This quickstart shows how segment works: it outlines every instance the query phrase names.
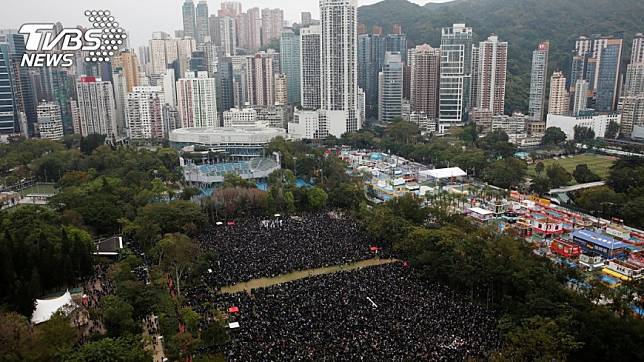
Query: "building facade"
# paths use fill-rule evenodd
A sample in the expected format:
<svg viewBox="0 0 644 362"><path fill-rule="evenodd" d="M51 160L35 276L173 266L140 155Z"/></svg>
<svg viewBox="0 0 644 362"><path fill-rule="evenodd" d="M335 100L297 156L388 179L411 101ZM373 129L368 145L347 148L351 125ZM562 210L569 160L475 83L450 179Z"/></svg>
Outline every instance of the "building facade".
<svg viewBox="0 0 644 362"><path fill-rule="evenodd" d="M533 119L542 121L544 119L545 111L545 101L548 69L549 49L549 42L546 41L539 44L536 50L533 51L531 74L529 100L529 116Z"/></svg>
<svg viewBox="0 0 644 362"><path fill-rule="evenodd" d="M431 119L436 119L438 116L438 110L440 71L440 49L434 48L427 44L416 46L411 55L411 76L410 103L412 112L421 112Z"/></svg>
<svg viewBox="0 0 644 362"><path fill-rule="evenodd" d="M79 129L81 136L87 136L91 134L100 134L112 139L117 138L117 130L116 109L112 85L111 82L103 81L99 78L93 77L80 77L77 82L76 90L77 90L78 101L77 105L78 111L78 115Z"/></svg>
<svg viewBox="0 0 644 362"><path fill-rule="evenodd" d="M466 24L455 24L451 27L446 27L442 29L441 43L441 63L440 68L441 76L440 81L439 104L439 116L440 120L439 131L442 133L451 126L460 125L466 120L466 113L469 109L470 90L472 74L472 39L473 35L472 28L464 26Z"/></svg>
<svg viewBox="0 0 644 362"><path fill-rule="evenodd" d="M568 93L566 89L566 79L562 72L554 72L552 76L551 75L550 86L549 104L548 114L559 115L563 115L568 113L569 101L569 97Z"/></svg>
<svg viewBox="0 0 644 362"><path fill-rule="evenodd" d="M301 105L304 110L318 110L321 106L321 51L320 47L321 43L321 32L319 24L300 29L300 55Z"/></svg>
<svg viewBox="0 0 644 362"><path fill-rule="evenodd" d="M387 52L382 70L379 74L379 91L378 114L378 120L381 122L388 122L396 119L400 119L402 115L403 85L403 65L400 52Z"/></svg>
<svg viewBox="0 0 644 362"><path fill-rule="evenodd" d="M507 71L507 58L508 46L507 42L501 42L496 35L491 35L486 41L480 42L478 49L478 62L476 99L477 103L477 108L484 109L491 109L494 115L500 115L504 113L505 90Z"/></svg>
<svg viewBox="0 0 644 362"><path fill-rule="evenodd" d="M198 72L196 76L192 73L187 73L185 78L177 80L177 98L182 127L219 127L219 121L217 112L216 93L216 80L213 78L209 78L207 72Z"/></svg>

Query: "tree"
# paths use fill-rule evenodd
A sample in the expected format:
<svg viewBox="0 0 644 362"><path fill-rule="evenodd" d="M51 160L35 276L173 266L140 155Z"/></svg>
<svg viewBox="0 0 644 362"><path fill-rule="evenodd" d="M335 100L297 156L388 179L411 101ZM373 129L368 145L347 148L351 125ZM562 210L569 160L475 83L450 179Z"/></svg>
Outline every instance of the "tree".
<svg viewBox="0 0 644 362"><path fill-rule="evenodd" d="M578 143L585 143L591 141L595 139L595 133L591 128L578 125L574 127L574 141Z"/></svg>
<svg viewBox="0 0 644 362"><path fill-rule="evenodd" d="M232 173L228 173L224 175L224 182L222 186L223 188L231 187L254 188L257 186L252 181L246 180L245 180L240 176L236 174Z"/></svg>
<svg viewBox="0 0 644 362"><path fill-rule="evenodd" d="M612 120L611 120L608 125L604 136L607 139L616 139L619 133L619 131L620 127L618 123Z"/></svg>
<svg viewBox="0 0 644 362"><path fill-rule="evenodd" d="M566 360L571 353L582 347L583 344L577 341L573 335L566 330L566 326L561 325L569 322L536 316L524 320L520 326L510 330L507 336L508 344L502 351L502 359L513 360L532 360L539 361Z"/></svg>
<svg viewBox="0 0 644 362"><path fill-rule="evenodd" d="M550 127L545 130L544 136L542 140L542 143L547 146L557 146L561 144L566 141L566 136L564 132L560 128L556 127Z"/></svg>
<svg viewBox="0 0 644 362"><path fill-rule="evenodd" d="M507 134L502 130L497 130L487 134L484 138L479 141L479 146L488 152L491 156L495 158L500 157L509 157L516 153L516 146L509 142L509 138Z"/></svg>
<svg viewBox="0 0 644 362"><path fill-rule="evenodd" d="M484 170L484 179L488 182L496 186L507 189L518 185L522 182L526 174L527 167L524 161L522 161L513 157L495 161Z"/></svg>
<svg viewBox="0 0 644 362"><path fill-rule="evenodd" d="M324 208L326 204L328 197L327 193L322 189L318 187L313 187L306 190L306 195L308 203L308 207L312 210L320 210Z"/></svg>
<svg viewBox="0 0 644 362"><path fill-rule="evenodd" d="M87 155L91 155L97 148L105 143L106 136L97 134L91 134L86 137L81 138L80 143L80 149L83 154Z"/></svg>
<svg viewBox="0 0 644 362"><path fill-rule="evenodd" d="M532 191L533 191L539 195L543 195L547 193L550 189L550 182L548 178L540 176L534 179L533 180L531 186Z"/></svg>
<svg viewBox="0 0 644 362"><path fill-rule="evenodd" d="M133 317L134 308L129 304L117 296L110 295L103 298L101 304L102 319L107 330L110 336L120 336L135 332L135 323Z"/></svg>
<svg viewBox="0 0 644 362"><path fill-rule="evenodd" d="M153 359L150 354L144 350L142 343L138 341L133 337L123 337L119 338L102 338L97 341L83 344L78 350L71 353L64 357L61 361L68 362L148 362Z"/></svg>
<svg viewBox="0 0 644 362"><path fill-rule="evenodd" d="M0 314L0 358L4 361L19 361L26 360L36 343L32 329L30 324L26 317L14 312Z"/></svg>
<svg viewBox="0 0 644 362"><path fill-rule="evenodd" d="M535 170L537 174L538 175L539 175L544 171L545 167L543 162L539 161L535 166Z"/></svg>
<svg viewBox="0 0 644 362"><path fill-rule="evenodd" d="M63 356L71 352L74 345L78 342L79 336L78 332L71 324L69 318L65 317L62 313L58 312L53 315L47 322L40 326L37 332L38 343L34 350L39 360L58 360Z"/></svg>
<svg viewBox="0 0 644 362"><path fill-rule="evenodd" d="M595 182L601 180L601 178L590 170L586 164L580 164L576 166L576 167L572 175L577 182L581 184L586 183Z"/></svg>
<svg viewBox="0 0 644 362"><path fill-rule="evenodd" d="M565 168L558 163L555 162L547 167L546 173L550 181L550 185L555 188L560 186L567 185L571 181L572 177L569 172L567 172Z"/></svg>
<svg viewBox="0 0 644 362"><path fill-rule="evenodd" d="M156 254L159 255L160 264L165 271L171 273L175 284L177 288L177 295L181 296L181 283L186 274L191 271L199 257L201 250L198 244L187 236L182 234L167 234L158 244L156 248Z"/></svg>

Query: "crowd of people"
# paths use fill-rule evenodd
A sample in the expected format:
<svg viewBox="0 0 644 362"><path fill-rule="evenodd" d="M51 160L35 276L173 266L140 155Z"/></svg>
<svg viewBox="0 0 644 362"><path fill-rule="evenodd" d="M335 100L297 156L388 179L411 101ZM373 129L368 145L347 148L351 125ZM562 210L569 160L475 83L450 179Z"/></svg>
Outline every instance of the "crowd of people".
<svg viewBox="0 0 644 362"><path fill-rule="evenodd" d="M216 288L263 277L273 277L295 271L343 264L375 257L370 247L375 244L367 239L366 234L355 220L338 216L334 214L315 214L301 217L270 220L260 219L251 219L218 225L214 225L205 230L198 238L203 248L211 252L213 256L208 276L208 284Z"/></svg>
<svg viewBox="0 0 644 362"><path fill-rule="evenodd" d="M228 323L239 323L239 328L230 329L231 340L226 347L226 357L228 361L280 360L338 360L355 361L362 360L385 361L424 360L441 361L462 360L471 357L484 357L487 352L498 346L499 338L495 330L495 316L481 307L464 302L447 287L420 281L411 269L402 263L397 262L348 272L316 276L266 288L253 290L252 294L242 293L218 296L218 305L221 310L228 310Z"/></svg>

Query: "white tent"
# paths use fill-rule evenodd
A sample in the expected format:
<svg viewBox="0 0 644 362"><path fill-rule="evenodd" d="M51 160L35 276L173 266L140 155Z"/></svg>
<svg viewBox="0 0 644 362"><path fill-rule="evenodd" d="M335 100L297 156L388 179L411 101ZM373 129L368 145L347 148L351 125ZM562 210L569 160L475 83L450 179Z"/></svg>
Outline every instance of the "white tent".
<svg viewBox="0 0 644 362"><path fill-rule="evenodd" d="M66 290L66 293L59 297L54 299L41 300L37 299L35 309L32 315L31 323L36 324L45 322L49 320L52 316L52 315L66 306L74 306L70 292Z"/></svg>
<svg viewBox="0 0 644 362"><path fill-rule="evenodd" d="M426 177L426 178L441 179L457 177L462 177L467 176L467 173L458 167L453 167L449 168L445 168L429 170L424 170L419 172L420 175Z"/></svg>

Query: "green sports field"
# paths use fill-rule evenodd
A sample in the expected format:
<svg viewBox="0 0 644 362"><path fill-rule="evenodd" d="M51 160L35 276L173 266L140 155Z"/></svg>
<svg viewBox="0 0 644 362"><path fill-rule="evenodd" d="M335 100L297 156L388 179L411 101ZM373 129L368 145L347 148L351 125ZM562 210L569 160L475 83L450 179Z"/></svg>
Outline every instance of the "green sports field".
<svg viewBox="0 0 644 362"><path fill-rule="evenodd" d="M598 175L603 179L606 179L609 173L609 170L616 160L615 157L606 156L594 154L583 154L569 158L554 160L556 159L541 160L546 168L553 163L558 163L571 173L575 170L576 166L580 164L587 164L590 170ZM535 164L529 165L528 174L533 177L536 176Z"/></svg>

